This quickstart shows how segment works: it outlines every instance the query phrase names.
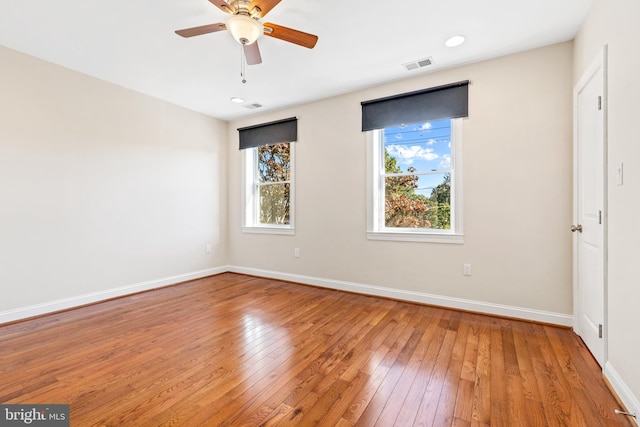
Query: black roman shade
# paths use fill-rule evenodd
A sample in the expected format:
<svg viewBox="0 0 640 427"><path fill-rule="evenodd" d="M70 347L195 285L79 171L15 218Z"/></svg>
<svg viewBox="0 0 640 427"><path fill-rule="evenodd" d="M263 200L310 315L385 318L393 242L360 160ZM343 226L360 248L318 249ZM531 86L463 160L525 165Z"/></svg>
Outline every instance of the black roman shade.
<svg viewBox="0 0 640 427"><path fill-rule="evenodd" d="M297 140L297 118L293 117L276 121L247 127L239 128L239 148L244 149L286 142L292 142Z"/></svg>
<svg viewBox="0 0 640 427"><path fill-rule="evenodd" d="M431 88L367 101L362 102L362 131L366 131L407 124L412 124L452 118L468 117L468 90L469 80Z"/></svg>

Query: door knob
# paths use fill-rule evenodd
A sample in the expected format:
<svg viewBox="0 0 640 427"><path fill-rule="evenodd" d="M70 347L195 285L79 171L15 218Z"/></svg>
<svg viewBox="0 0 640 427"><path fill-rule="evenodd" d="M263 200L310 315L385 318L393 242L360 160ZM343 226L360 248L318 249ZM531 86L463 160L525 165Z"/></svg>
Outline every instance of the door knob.
<svg viewBox="0 0 640 427"><path fill-rule="evenodd" d="M578 226L572 225L571 227L571 231L573 232L577 232L575 231L582 233L583 229L582 230L582 225L576 225Z"/></svg>

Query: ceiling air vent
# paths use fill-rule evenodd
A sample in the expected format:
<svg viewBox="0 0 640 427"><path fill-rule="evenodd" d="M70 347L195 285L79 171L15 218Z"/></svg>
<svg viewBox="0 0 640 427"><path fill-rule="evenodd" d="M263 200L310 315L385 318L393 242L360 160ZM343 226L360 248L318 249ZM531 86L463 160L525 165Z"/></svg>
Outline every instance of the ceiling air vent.
<svg viewBox="0 0 640 427"><path fill-rule="evenodd" d="M411 71L417 69L425 67L432 65L433 59L432 61L432 57L427 57L429 58L426 58L415 61L408 63L403 64L403 65L407 71Z"/></svg>
<svg viewBox="0 0 640 427"><path fill-rule="evenodd" d="M263 107L263 105L258 103L251 103L253 104L246 105L245 108L253 110L253 109L257 109Z"/></svg>

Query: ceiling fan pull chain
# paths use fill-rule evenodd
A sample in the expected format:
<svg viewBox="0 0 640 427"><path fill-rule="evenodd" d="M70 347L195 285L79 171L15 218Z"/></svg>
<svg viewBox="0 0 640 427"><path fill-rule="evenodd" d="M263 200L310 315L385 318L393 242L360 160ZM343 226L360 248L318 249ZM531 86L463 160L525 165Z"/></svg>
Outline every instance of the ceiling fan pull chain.
<svg viewBox="0 0 640 427"><path fill-rule="evenodd" d="M240 59L241 61L241 68L240 66L241 71L242 83L246 83L246 70L244 52L244 45L240 45L241 53Z"/></svg>

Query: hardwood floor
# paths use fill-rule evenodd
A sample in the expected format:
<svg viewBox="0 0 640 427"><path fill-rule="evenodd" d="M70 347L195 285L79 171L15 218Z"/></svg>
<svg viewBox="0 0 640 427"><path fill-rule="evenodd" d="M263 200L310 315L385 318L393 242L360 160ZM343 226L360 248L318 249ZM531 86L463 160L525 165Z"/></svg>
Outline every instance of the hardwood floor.
<svg viewBox="0 0 640 427"><path fill-rule="evenodd" d="M598 365L571 330L293 284L229 273L221 275L0 327L0 403L70 403L71 426L197 426L310 426L632 426L625 417L613 413L619 407L603 381Z"/></svg>

